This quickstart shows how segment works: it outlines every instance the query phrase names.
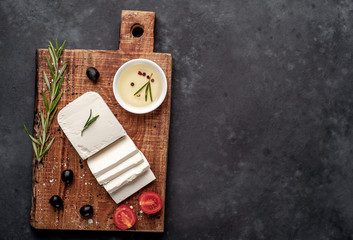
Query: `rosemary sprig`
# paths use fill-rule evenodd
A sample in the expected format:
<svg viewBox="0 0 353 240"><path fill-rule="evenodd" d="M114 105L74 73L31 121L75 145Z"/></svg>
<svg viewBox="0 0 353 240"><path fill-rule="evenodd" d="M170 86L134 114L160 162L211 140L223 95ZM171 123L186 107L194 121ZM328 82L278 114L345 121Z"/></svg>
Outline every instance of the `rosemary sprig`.
<svg viewBox="0 0 353 240"><path fill-rule="evenodd" d="M81 132L81 136L83 136L83 132L94 122L96 121L99 116L99 115L96 116L91 119L92 113L92 109L90 109L90 113L89 117L84 126Z"/></svg>
<svg viewBox="0 0 353 240"><path fill-rule="evenodd" d="M134 96L138 94L149 82L148 82L142 86L134 95Z"/></svg>
<svg viewBox="0 0 353 240"><path fill-rule="evenodd" d="M146 87L145 92L145 102L147 102L148 94L149 93L151 101L151 102L153 101L152 94L151 85L151 81L153 73L151 73L150 77L147 83L146 83L138 90L134 93L134 97L135 96L140 92Z"/></svg>
<svg viewBox="0 0 353 240"><path fill-rule="evenodd" d="M55 139L55 137L52 138L49 143L47 143L50 137L49 129L53 119L57 111L57 105L63 93L61 89L62 84L65 77L65 72L67 65L69 61L65 61L59 70L59 61L66 41L59 47L57 40L55 42L56 46L55 49L53 45L50 40L48 47L50 58L46 57L47 62L51 73L52 80L50 82L44 70L43 72L45 83L49 91L48 97L46 96L44 88L42 91L42 94L44 102L45 111L42 111L41 106L39 111L40 121L41 123L37 132L35 136L31 135L24 124L24 128L26 132L31 139L33 148L37 161L40 162L45 154L51 147Z"/></svg>

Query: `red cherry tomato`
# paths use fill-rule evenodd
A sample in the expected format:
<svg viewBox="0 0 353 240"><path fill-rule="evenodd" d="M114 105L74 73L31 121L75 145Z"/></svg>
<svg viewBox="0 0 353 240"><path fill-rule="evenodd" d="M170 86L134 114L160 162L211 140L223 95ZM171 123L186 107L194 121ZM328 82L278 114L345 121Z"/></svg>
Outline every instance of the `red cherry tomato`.
<svg viewBox="0 0 353 240"><path fill-rule="evenodd" d="M115 210L113 215L114 223L119 229L125 230L130 228L135 225L136 220L136 216L132 209L128 206L124 205L121 205Z"/></svg>
<svg viewBox="0 0 353 240"><path fill-rule="evenodd" d="M146 192L142 194L139 199L139 205L141 209L144 213L151 214L152 214L156 213L162 209L162 200L160 196L156 193L154 192Z"/></svg>

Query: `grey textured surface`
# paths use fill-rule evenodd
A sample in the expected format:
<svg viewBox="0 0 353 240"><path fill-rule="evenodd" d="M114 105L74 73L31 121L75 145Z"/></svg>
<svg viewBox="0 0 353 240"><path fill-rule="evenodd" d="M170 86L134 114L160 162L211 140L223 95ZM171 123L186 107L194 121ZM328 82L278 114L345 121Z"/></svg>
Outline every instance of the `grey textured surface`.
<svg viewBox="0 0 353 240"><path fill-rule="evenodd" d="M314 0L302 1L283 0L173 1L44 1L0 0L0 68L1 72L0 91L0 170L1 178L0 239L74 239L78 238L95 239L302 239L353 239L353 233L353 85L352 81L353 23L353 1ZM166 230L164 234L151 234L96 232L36 231L28 225L31 200L31 145L23 130L23 123L31 127L33 116L35 64L35 49L46 47L46 40L67 39L67 48L98 49L117 49L120 23L121 9L152 10L157 14L155 52L169 52L173 54L172 119L171 123L167 185Z"/></svg>

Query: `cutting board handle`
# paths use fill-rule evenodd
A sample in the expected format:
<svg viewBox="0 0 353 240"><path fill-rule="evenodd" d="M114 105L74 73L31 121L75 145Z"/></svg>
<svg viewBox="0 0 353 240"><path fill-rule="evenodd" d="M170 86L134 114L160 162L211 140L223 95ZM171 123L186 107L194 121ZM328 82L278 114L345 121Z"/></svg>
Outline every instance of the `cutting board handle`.
<svg viewBox="0 0 353 240"><path fill-rule="evenodd" d="M121 16L120 38L119 49L125 52L153 52L154 44L154 36L155 16L155 12L139 11L133 11L123 10Z"/></svg>

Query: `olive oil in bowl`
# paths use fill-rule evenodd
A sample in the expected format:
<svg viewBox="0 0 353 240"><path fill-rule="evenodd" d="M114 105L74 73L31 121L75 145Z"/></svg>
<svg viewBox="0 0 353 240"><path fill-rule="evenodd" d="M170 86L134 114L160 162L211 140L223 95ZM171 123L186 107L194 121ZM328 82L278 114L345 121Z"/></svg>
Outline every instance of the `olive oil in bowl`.
<svg viewBox="0 0 353 240"><path fill-rule="evenodd" d="M138 64L129 67L122 72L119 79L118 84L118 92L121 97L125 103L134 107L144 107L152 103L157 100L161 96L162 88L162 84L161 79L157 71L151 67L147 65L143 64Z"/></svg>
<svg viewBox="0 0 353 240"><path fill-rule="evenodd" d="M119 104L125 109L130 112L140 114L152 111L158 107L163 101L166 95L167 89L167 82L166 77L162 69L155 63L149 60L143 59L135 59L130 61L129 61L121 66L115 75L113 85L114 94Z"/></svg>

